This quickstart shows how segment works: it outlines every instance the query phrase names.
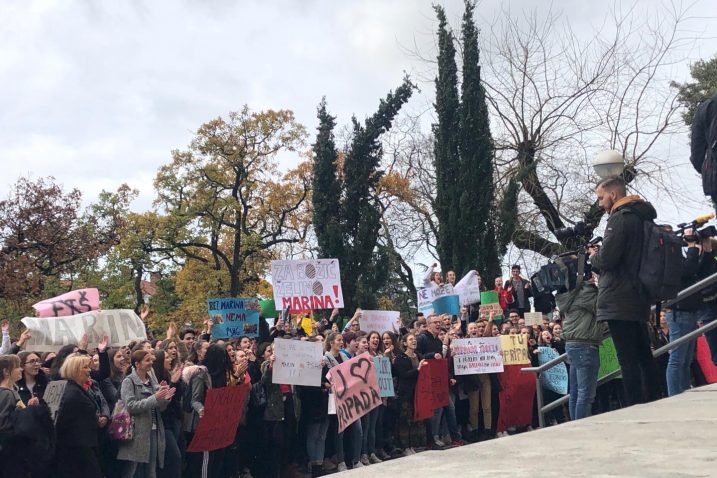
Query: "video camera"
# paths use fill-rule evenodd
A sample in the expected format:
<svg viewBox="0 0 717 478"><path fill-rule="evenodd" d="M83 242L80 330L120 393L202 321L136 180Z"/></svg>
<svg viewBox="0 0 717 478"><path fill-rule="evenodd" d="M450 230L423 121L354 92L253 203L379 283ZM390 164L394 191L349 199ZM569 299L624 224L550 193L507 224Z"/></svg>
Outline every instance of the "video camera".
<svg viewBox="0 0 717 478"><path fill-rule="evenodd" d="M689 222L678 224L675 233L677 235L683 239L683 244L699 242L703 239L717 236L717 228L713 225L708 226L701 229L697 229L715 217L715 214L711 213L699 217ZM686 235L685 231L689 229L694 231L692 234Z"/></svg>
<svg viewBox="0 0 717 478"><path fill-rule="evenodd" d="M602 237L598 236L580 246L577 250L571 251L552 257L547 264L541 267L531 278L533 288L542 294L555 292L562 293L574 290L576 286L579 267L582 260L584 267L584 278L589 278L591 274L591 267L587 260L587 249L592 246L596 245L602 241Z"/></svg>

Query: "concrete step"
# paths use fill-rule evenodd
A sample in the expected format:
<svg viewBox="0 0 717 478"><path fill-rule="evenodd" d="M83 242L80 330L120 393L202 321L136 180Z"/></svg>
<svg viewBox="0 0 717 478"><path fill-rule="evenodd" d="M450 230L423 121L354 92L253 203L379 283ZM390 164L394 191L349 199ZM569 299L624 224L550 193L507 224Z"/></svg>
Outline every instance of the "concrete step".
<svg viewBox="0 0 717 478"><path fill-rule="evenodd" d="M352 478L369 477L451 478L500 476L541 478L552 477L717 477L717 383L694 389L677 396L543 429L441 451L429 451L338 474Z"/></svg>

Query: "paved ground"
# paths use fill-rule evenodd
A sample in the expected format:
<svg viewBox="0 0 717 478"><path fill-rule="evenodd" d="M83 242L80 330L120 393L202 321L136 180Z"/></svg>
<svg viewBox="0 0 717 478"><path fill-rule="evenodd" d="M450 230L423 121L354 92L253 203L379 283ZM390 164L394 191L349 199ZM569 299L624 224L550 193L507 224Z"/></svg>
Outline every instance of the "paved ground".
<svg viewBox="0 0 717 478"><path fill-rule="evenodd" d="M537 478L556 477L717 477L717 383L646 405L639 405L575 422L443 451L429 451L371 466L334 475L350 478L369 477L390 477L394 478L525 477Z"/></svg>

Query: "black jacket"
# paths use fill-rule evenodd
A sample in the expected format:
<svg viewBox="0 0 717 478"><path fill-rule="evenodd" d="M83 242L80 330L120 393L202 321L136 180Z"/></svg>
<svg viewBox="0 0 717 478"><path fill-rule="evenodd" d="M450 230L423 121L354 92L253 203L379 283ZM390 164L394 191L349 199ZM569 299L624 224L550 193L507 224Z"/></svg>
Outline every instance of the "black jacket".
<svg viewBox="0 0 717 478"><path fill-rule="evenodd" d="M57 443L60 448L89 447L97 447L98 417L97 406L94 399L74 381L68 379L62 400L56 423L57 437Z"/></svg>
<svg viewBox="0 0 717 478"><path fill-rule="evenodd" d="M698 106L693 119L691 131L691 155L690 159L693 166L702 177L703 190L706 195L714 197L717 196L717 126L713 127L717 117L717 95L716 95L704 101Z"/></svg>
<svg viewBox="0 0 717 478"><path fill-rule="evenodd" d="M652 205L636 196L628 196L616 202L608 219L602 245L598 253L591 258L592 266L599 274L597 305L597 321L616 320L645 322L649 319L650 303L642 294L638 276L640 266L643 236L643 222L656 219L656 212Z"/></svg>
<svg viewBox="0 0 717 478"><path fill-rule="evenodd" d="M415 393L415 389L418 377L418 369L413 367L413 364L410 358L403 352L399 352L392 366L392 373L395 378L397 378L397 388L396 393L399 399L413 401ZM420 364L420 357L418 357L419 362Z"/></svg>
<svg viewBox="0 0 717 478"><path fill-rule="evenodd" d="M428 331L424 331L418 335L416 352L419 358L424 359L433 359L436 354L442 354L443 343L436 337Z"/></svg>
<svg viewBox="0 0 717 478"><path fill-rule="evenodd" d="M41 399L43 398L45 390L49 381L47 377L41 369L36 377L36 382L32 392L27 387L24 375L17 383L18 392L24 404L27 405L28 401L35 396Z"/></svg>

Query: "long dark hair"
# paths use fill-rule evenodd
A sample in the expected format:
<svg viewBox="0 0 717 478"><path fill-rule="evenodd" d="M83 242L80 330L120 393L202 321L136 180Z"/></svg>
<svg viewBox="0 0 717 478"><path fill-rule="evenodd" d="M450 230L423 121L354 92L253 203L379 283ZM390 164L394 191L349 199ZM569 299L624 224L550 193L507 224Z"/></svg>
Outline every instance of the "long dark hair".
<svg viewBox="0 0 717 478"><path fill-rule="evenodd" d="M166 354L165 350L157 350L154 352L155 358L153 365L153 369L158 382L167 381L165 382L170 383L171 379L170 373L166 369L164 365Z"/></svg>
<svg viewBox="0 0 717 478"><path fill-rule="evenodd" d="M206 367L211 378L213 388L217 388L226 386L227 380L227 375L231 370L229 357L227 351L221 346L212 343L209 347L201 364Z"/></svg>
<svg viewBox="0 0 717 478"><path fill-rule="evenodd" d="M64 346L57 352L56 356L53 360L50 374L53 380L60 378L60 369L67 357L73 353L74 353L75 349L78 349L78 346L74 344L69 344Z"/></svg>

